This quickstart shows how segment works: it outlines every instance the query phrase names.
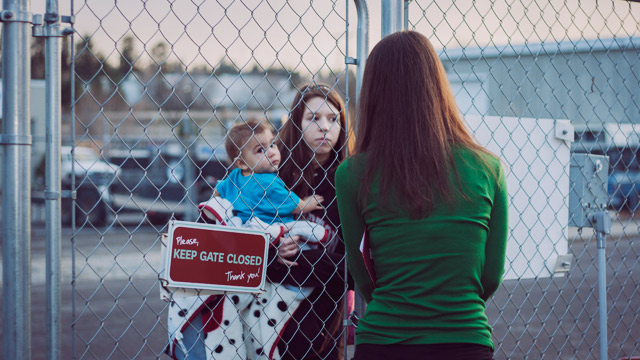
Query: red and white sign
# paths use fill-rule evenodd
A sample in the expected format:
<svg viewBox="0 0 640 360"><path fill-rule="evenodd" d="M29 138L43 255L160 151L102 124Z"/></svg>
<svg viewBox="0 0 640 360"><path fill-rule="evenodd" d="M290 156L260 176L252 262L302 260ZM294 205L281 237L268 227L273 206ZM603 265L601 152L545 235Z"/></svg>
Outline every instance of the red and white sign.
<svg viewBox="0 0 640 360"><path fill-rule="evenodd" d="M259 231L215 225L178 221L172 221L169 225L169 230L166 253L165 274L169 287L202 289L209 290L250 292L259 292L264 288L268 246L268 238L265 233Z"/></svg>

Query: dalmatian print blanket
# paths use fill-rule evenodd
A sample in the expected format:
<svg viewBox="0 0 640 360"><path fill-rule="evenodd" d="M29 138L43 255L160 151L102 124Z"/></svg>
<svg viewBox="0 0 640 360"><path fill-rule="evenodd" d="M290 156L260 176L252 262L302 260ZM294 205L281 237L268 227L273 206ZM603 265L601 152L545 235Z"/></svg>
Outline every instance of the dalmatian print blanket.
<svg viewBox="0 0 640 360"><path fill-rule="evenodd" d="M244 360L281 359L277 347L282 331L301 302L296 293L277 284L267 283L265 292L258 295L237 293L228 293L217 295L188 295L182 290L170 290L163 287L161 291L163 299L170 301L168 321L170 344L169 353L175 359L176 348L181 347L183 354L188 351L182 342L182 334L197 316L202 316L202 331L207 359L225 359Z"/></svg>
<svg viewBox="0 0 640 360"><path fill-rule="evenodd" d="M301 292L289 289L284 286L267 282L265 286L265 291L259 294L235 293L210 294L184 289L168 289L161 280L160 292L161 298L170 303L168 318L169 346L168 353L175 359L178 346L184 354L189 352L182 340L184 331L190 327L196 317L201 316L202 323L200 337L204 340L206 359L247 360L281 359L277 346L283 331L304 297ZM230 203L224 199L216 197L198 206L205 222L223 225L250 226L237 221ZM275 238L281 235L281 229L278 225L275 233L271 236ZM313 234L314 228L306 229L303 225L302 230Z"/></svg>

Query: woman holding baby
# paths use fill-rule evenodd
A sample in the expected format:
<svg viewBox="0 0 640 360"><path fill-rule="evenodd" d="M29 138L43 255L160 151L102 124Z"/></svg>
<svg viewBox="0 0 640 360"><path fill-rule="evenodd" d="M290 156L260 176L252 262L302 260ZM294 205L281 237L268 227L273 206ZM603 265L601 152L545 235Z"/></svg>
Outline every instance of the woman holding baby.
<svg viewBox="0 0 640 360"><path fill-rule="evenodd" d="M267 274L270 281L290 283L316 288L309 297L301 304L283 333L279 346L284 359L342 359L343 345L342 319L347 283L344 264L345 252L341 234L334 182L335 169L346 156L347 130L346 108L343 101L335 90L325 85L310 84L301 87L293 103L289 118L279 133L281 141L279 147L282 157L279 175L292 192L301 197L316 195L323 199L322 208L306 215L307 220L325 226L329 235L325 248L299 251L294 239L285 239L278 249L278 263L269 268ZM295 261L295 265L289 266L291 261Z"/></svg>
<svg viewBox="0 0 640 360"><path fill-rule="evenodd" d="M289 118L278 134L274 134L266 121L250 120L238 123L229 130L225 145L235 167L216 187L212 201L223 199L229 202L243 226L274 226L292 231L288 234L274 235L267 265L267 291L254 297L229 293L224 296L180 300L169 311L170 330L174 328L171 352L177 359L247 358L318 359L342 359L344 342L342 321L347 287L344 245L342 241L334 183L335 170L346 155L347 123L345 105L338 93L328 86L311 84L300 87L294 100ZM292 224L324 229L322 239L314 242L308 237L293 235Z"/></svg>

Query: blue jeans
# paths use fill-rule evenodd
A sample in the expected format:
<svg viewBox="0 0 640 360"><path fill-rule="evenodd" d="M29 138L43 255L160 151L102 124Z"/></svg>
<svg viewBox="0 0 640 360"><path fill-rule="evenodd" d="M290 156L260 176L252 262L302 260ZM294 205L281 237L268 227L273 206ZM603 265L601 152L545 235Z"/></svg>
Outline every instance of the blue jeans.
<svg viewBox="0 0 640 360"><path fill-rule="evenodd" d="M175 351L176 358L180 360L206 360L206 347L204 343L202 319L201 315L197 313L192 322L187 327L183 333L183 337L182 342L187 353L185 354L179 344L176 344Z"/></svg>

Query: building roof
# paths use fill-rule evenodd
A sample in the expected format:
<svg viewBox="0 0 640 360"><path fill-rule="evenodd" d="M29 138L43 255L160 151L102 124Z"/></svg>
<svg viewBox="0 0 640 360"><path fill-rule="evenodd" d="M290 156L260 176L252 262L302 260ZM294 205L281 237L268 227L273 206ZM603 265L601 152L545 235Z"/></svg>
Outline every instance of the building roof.
<svg viewBox="0 0 640 360"><path fill-rule="evenodd" d="M533 43L523 44L509 44L497 46L473 47L446 49L440 50L440 58L444 61L470 60L482 58L504 57L515 56L547 56L560 54L577 53L587 53L607 51L613 51L632 50L636 51L640 49L640 37L626 37L628 38L584 39L574 41L552 42Z"/></svg>

